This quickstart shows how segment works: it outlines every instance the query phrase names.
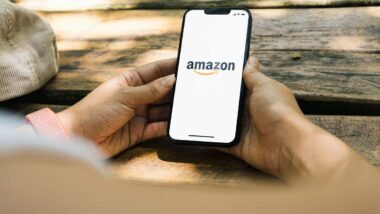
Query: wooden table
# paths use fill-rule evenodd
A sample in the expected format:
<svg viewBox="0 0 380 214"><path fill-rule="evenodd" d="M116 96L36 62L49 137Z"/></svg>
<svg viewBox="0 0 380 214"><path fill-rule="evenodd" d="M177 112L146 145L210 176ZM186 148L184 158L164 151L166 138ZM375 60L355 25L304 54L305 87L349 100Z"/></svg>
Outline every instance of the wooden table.
<svg viewBox="0 0 380 214"><path fill-rule="evenodd" d="M84 1L74 1L70 3L60 0L50 2L39 0L19 0L19 4L38 11L52 26L57 36L58 47L60 54L60 73L41 89L29 95L3 103L2 105L25 114L46 106L59 111L75 103L100 84L114 75L143 64L157 60L176 56L179 40L183 9L196 6L244 6L252 8L253 26L251 41L251 54L256 55L264 66L264 72L273 78L284 83L294 92L301 107L311 120L341 138L373 164L380 168L380 9L380 0L334 0L324 1L310 0L214 1L205 0L163 1L122 0ZM211 149L189 146L185 147L173 145L164 138L141 144L121 154L113 159L111 165L114 170L121 178L170 183L201 183L260 186L279 181L258 171L239 160Z"/></svg>

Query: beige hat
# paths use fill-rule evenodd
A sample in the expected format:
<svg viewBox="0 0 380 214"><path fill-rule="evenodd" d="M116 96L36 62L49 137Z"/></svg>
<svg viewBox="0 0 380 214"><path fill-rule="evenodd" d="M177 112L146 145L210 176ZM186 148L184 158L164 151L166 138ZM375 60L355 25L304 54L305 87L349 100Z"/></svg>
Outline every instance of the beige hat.
<svg viewBox="0 0 380 214"><path fill-rule="evenodd" d="M20 7L6 0L0 0L0 101L2 101L26 94L38 89L54 76L58 71L58 55L56 45L55 36L50 26L37 15L33 12Z"/></svg>

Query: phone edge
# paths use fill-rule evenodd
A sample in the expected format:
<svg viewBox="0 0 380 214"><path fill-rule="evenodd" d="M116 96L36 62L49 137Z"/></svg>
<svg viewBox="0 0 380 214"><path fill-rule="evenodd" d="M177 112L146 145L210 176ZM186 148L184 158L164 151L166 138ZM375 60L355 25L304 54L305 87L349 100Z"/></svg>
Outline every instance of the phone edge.
<svg viewBox="0 0 380 214"><path fill-rule="evenodd" d="M226 143L220 143L201 141L197 141L179 140L175 139L170 136L170 129L172 113L173 108L173 104L171 105L169 114L167 132L167 136L172 143L179 145L196 145L218 147L231 147L238 144L240 140L241 134L241 129L243 116L244 106L245 93L246 89L243 78L242 79L240 93L238 114L235 135L234 139L230 142ZM252 16L249 9L245 8L217 8L219 9L242 10L247 11L249 19L248 20L248 26L246 40L246 46L244 60L243 64L244 68L248 59L250 50L250 42L252 27ZM175 73L175 77L177 77L179 63L180 59L180 55L182 47L182 43L183 33L187 13L192 10L205 10L211 8L192 8L188 9L184 12L182 20L181 33L177 55L176 69ZM173 86L173 91L171 95L172 101L174 98L175 89L176 85L176 81Z"/></svg>

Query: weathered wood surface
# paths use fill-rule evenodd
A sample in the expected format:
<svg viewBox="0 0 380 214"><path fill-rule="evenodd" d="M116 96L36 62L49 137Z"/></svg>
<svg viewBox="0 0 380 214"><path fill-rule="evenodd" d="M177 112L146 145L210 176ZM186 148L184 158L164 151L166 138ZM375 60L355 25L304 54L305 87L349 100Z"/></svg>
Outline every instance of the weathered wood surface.
<svg viewBox="0 0 380 214"><path fill-rule="evenodd" d="M127 179L145 180L149 181L171 183L198 183L219 184L242 185L259 186L265 184L279 181L272 177L258 171L236 158L209 148L205 148L194 146L181 146L170 143L166 138L143 143L124 152L113 159L111 165L115 173L122 178ZM308 117L316 124L324 128L342 139L378 168L380 168L380 117L348 116L332 116L310 115ZM19 109L24 114L35 111L47 105L43 105L29 104ZM49 105L47 106L57 112L66 108L66 106L56 105Z"/></svg>
<svg viewBox="0 0 380 214"><path fill-rule="evenodd" d="M291 88L302 103L306 101L310 103L324 101L341 102L343 107L355 104L363 108L362 114L366 114L366 106L370 105L377 115L380 111L380 7L360 7L358 8L292 9L267 9L253 10L253 28L251 42L254 54L258 56L264 66L263 70L270 76L282 82ZM58 111L75 102L97 86L112 76L140 65L160 59L176 56L183 10L127 10L127 11L47 13L41 13L56 31L61 64L60 73L42 89L17 101L46 103L42 105L9 103L13 109L19 109L24 114L46 106L50 103L61 104L55 106L49 105L53 110ZM204 183L242 185L258 185L277 180L258 171L237 159L209 148L173 145L163 138L158 140L143 143L115 157L112 163L112 168L121 178L174 183ZM311 120L341 138L380 169L380 117L352 116L332 116L310 115ZM107 1L76 1L72 3L55 0L39 4L40 0L27 0L36 4L43 11L61 3L60 8L76 6L78 10L114 8L118 4L126 8L184 8L197 1L126 1L121 0ZM295 7L304 7L317 1L301 1L291 0L265 1L232 1L237 5L250 4L250 7L286 7L293 1ZM318 1L316 6L353 5L377 5L379 1L332 1ZM197 5L230 4L226 1L203 1ZM86 3L94 5L113 2L103 7L81 7Z"/></svg>
<svg viewBox="0 0 380 214"><path fill-rule="evenodd" d="M254 54L258 56L264 66L264 71L270 76L282 82L291 88L299 99L317 101L334 101L380 105L380 7L362 7L358 8L300 9L293 9L253 10L253 27L251 43ZM182 16L183 11L173 10L159 11L130 11L96 12L53 14L42 14L52 25L57 35L61 65L60 74L45 87L32 96L27 97L29 102L49 103L53 100L59 100L59 104L71 104L82 97L101 83L114 75L140 65L160 59L176 56Z"/></svg>
<svg viewBox="0 0 380 214"><path fill-rule="evenodd" d="M58 0L52 0L48 1L44 0L11 0L18 3L23 6L34 10L45 11L58 11L91 10L107 10L130 9L182 9L198 7L236 7L259 8L280 8L287 7L285 8L310 7L331 7L354 6L369 6L380 5L380 0L300 0L224 0L95 0L81 0L80 2L76 1Z"/></svg>

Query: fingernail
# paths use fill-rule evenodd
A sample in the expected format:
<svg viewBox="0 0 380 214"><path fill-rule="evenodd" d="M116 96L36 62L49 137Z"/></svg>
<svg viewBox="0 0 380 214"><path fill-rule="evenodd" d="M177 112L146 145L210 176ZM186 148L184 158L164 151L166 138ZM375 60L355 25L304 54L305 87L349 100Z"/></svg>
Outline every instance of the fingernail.
<svg viewBox="0 0 380 214"><path fill-rule="evenodd" d="M167 87L172 87L175 81L175 77L173 73L172 75L170 75L162 79L160 83L164 86Z"/></svg>

